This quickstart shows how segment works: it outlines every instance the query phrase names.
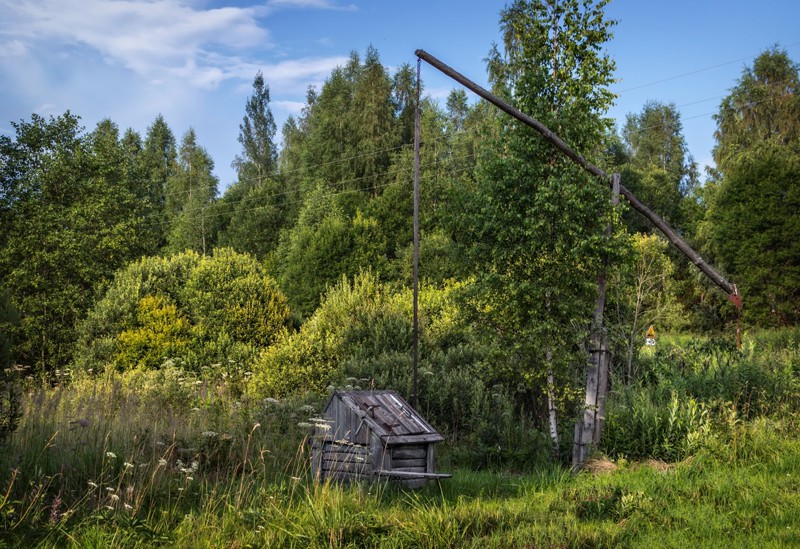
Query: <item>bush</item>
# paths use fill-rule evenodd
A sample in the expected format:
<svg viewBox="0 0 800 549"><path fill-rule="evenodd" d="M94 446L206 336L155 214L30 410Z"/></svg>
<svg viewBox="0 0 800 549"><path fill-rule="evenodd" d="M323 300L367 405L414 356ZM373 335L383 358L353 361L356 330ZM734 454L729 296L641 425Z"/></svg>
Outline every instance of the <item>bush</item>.
<svg viewBox="0 0 800 549"><path fill-rule="evenodd" d="M190 251L163 258L159 257L143 258L117 273L113 282L80 327L80 340L75 360L80 367L99 369L109 363L122 370L139 367L150 368L159 367L166 359L175 359L197 371L202 365L231 361L251 362L261 348L271 345L289 323L290 314L286 299L258 262L252 257L225 248L216 250L212 256L202 256Z"/></svg>
<svg viewBox="0 0 800 549"><path fill-rule="evenodd" d="M679 397L674 391L667 402L660 401L653 391L637 386L632 386L615 393L608 410L602 445L603 450L613 457L625 457L631 459L653 458L668 461L682 460L698 449L711 433L711 420L709 410L707 406L691 397Z"/></svg>
<svg viewBox="0 0 800 549"><path fill-rule="evenodd" d="M9 335L10 327L18 322L17 312L10 301L8 293L0 290L0 443L4 442L17 427L21 414L21 408L17 392L15 375L17 371L11 364L11 341Z"/></svg>

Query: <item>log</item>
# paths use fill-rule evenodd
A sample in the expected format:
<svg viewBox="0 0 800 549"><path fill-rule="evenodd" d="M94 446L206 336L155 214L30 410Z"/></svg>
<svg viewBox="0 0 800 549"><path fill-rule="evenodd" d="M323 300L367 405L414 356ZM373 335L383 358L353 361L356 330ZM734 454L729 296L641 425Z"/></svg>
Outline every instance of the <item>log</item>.
<svg viewBox="0 0 800 549"><path fill-rule="evenodd" d="M405 446L403 447L397 447L392 450L392 456L393 460L398 459L423 459L427 457L427 451L425 447L419 446Z"/></svg>
<svg viewBox="0 0 800 549"><path fill-rule="evenodd" d="M419 467L425 468L427 464L427 460L425 458L413 459L394 459L393 457L392 463L394 469L401 468L410 467L414 468Z"/></svg>

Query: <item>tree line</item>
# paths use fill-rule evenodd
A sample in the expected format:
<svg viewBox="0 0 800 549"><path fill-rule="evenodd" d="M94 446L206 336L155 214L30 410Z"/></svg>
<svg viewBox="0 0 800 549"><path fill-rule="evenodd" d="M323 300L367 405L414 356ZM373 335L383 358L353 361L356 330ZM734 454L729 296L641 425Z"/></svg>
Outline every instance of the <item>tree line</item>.
<svg viewBox="0 0 800 549"><path fill-rule="evenodd" d="M87 133L74 113L13 122L14 136L0 136L0 318L4 361L50 375L65 368L156 368L173 359L193 369L230 360L252 365L255 393L316 390L347 377L383 377L383 383L403 384L410 340L400 296L406 296L411 274L413 130L415 109L421 110L421 272L427 298L423 366L454 388L470 376L543 419L556 408L568 417L577 399L598 272L609 264L609 315L616 376L633 379L646 326L678 331L723 330L736 316L723 297L631 210L611 207L609 191L571 165L530 130L456 89L442 105L425 95L417 106L415 71L407 64L391 73L372 46L333 70L319 90L310 86L302 112L287 119L278 149L267 75L256 74L239 131L240 152L232 162L239 177L220 197L213 161L191 128L178 140L161 115L141 135L105 119ZM652 100L617 126L606 114L612 103L613 61L601 47L611 39L614 22L605 19L603 2L517 0L501 11L502 44L491 48L487 64L493 92L545 123L583 156L622 176L623 183L736 282L744 299L746 324L768 326L795 324L800 316L800 108L798 67L780 47L769 48L745 68L716 113L715 165L703 181L685 140L675 104ZM456 399L440 406L457 423Z"/></svg>

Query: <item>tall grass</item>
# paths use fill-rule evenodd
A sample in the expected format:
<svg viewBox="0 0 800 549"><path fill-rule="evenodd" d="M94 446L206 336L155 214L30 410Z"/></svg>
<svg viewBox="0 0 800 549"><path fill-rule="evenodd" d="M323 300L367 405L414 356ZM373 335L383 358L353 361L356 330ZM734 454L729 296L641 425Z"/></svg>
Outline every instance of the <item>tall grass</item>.
<svg viewBox="0 0 800 549"><path fill-rule="evenodd" d="M57 386L30 385L23 394L24 416L19 429L0 450L0 546L65 547L484 547L619 546L800 546L800 412L796 405L798 347L793 334L751 336L742 353L683 344L656 356L650 369L662 377L615 389L610 401L607 436L619 459L575 476L557 464L500 472L469 470L471 439L463 447L444 449L455 477L409 493L392 484L317 484L309 475L304 422L321 410L322 397L307 396L284 400L249 401L242 390L248 374L228 365L193 375L170 363L156 371L78 377ZM756 386L778 388L775 396L749 390ZM515 430L498 434L503 443L514 444ZM740 377L749 367L761 373ZM671 462L643 461L656 456Z"/></svg>

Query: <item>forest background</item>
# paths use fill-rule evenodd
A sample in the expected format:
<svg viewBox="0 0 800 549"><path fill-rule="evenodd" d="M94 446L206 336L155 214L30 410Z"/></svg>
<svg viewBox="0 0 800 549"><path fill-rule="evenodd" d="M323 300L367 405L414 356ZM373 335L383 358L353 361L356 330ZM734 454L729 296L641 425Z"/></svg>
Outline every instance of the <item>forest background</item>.
<svg viewBox="0 0 800 549"><path fill-rule="evenodd" d="M457 467L524 469L569 461L566 437L580 409L598 272L608 268L607 328L612 354L610 411L601 450L615 459L682 460L737 436L737 422L797 414L796 327L800 311L800 110L798 66L780 46L769 47L746 67L718 108L714 167L703 176L688 149L676 105L652 100L616 126L607 116L615 65L603 48L614 28L604 13L605 3L516 1L499 15L504 41L490 50L487 66L493 91L547 124L576 149L622 181L736 283L745 303L742 315L651 227L624 206L612 208L609 188L574 169L535 134L483 103L471 103L464 91L453 91L442 104L424 95L417 105L417 72L410 64L389 70L373 46L333 70L319 89L309 88L302 114L286 121L278 148L267 74L255 74L240 126L240 152L233 164L239 179L220 195L213 161L191 128L179 138L160 115L143 136L106 119L87 132L71 113L12 122L15 136L0 136L0 309L3 394L1 436L6 441L11 474L0 517L8 528L30 536L39 522L55 524L52 542L84 504L98 510L126 505L145 526L137 535L183 528L175 515L154 530L153 498L175 479L152 477L148 495L101 497L50 470L59 460L47 457L46 482L33 473L52 442L62 436L85 451L83 484L121 488L144 460L183 475L255 475L250 453L256 426L267 432L260 443L286 472L296 458L297 424L318 413L325 394L335 387L388 388L411 394L412 193L414 112L421 111L421 344L419 408L449 438L444 457ZM107 406L137 418L135 433L97 414ZM644 348L644 334L652 324L676 343ZM745 349L734 348L734 325L743 321L747 333ZM32 496L15 495L28 482L42 487ZM202 492L170 509L196 508ZM18 450L42 438L41 454ZM192 435L203 421L218 424ZM277 444L277 433L295 433Z"/></svg>

